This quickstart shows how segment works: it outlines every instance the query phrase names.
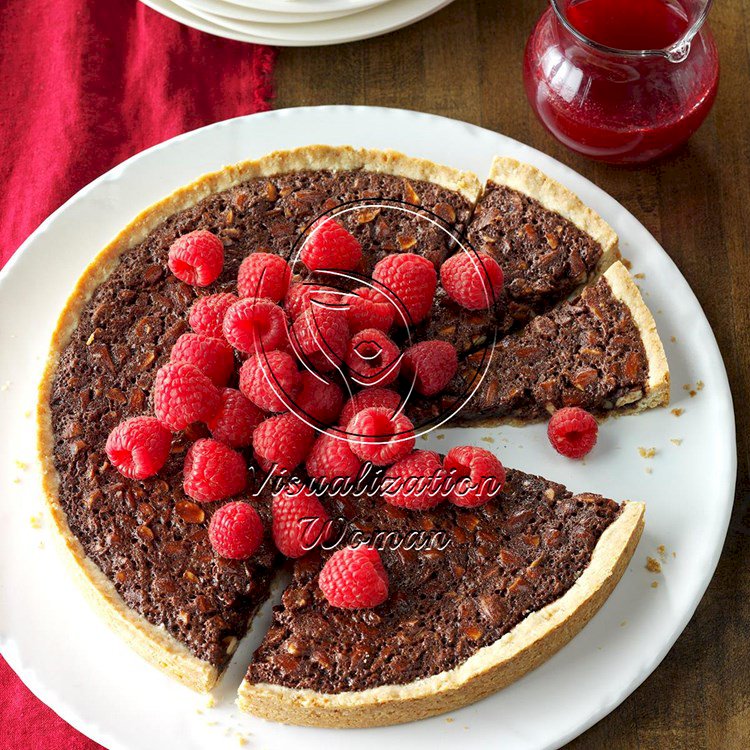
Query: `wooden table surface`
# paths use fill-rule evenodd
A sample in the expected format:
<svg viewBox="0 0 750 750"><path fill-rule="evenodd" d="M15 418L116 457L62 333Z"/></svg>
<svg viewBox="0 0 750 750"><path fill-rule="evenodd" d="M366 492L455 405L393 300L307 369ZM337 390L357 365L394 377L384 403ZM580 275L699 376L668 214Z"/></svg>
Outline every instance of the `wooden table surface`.
<svg viewBox="0 0 750 750"><path fill-rule="evenodd" d="M545 5L544 0L457 0L434 16L399 32L363 42L319 48L282 48L277 62L277 107L328 104L355 104L400 107L448 116L493 129L547 152L601 186L640 219L673 258L696 293L712 325L725 360L733 392L737 425L739 470L735 508L723 555L710 587L688 627L656 672L620 707L567 747L577 750L651 748L667 750L750 749L750 483L750 419L745 405L750 396L750 7L737 0L716 0L710 18L723 63L719 95L713 112L689 144L673 156L646 168L618 168L591 162L566 150L548 135L534 117L524 95L521 72L524 43Z"/></svg>

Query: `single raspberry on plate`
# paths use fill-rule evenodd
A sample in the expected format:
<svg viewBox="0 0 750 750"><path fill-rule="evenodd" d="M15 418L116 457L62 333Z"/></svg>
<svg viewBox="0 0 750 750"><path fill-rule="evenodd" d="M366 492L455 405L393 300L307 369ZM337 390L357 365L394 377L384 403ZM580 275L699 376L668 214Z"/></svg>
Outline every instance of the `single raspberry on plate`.
<svg viewBox="0 0 750 750"><path fill-rule="evenodd" d="M107 439L105 449L110 462L126 477L133 479L142 479L155 475L163 466L169 456L172 434L156 417L140 416L128 419L120 423L112 430Z"/></svg>
<svg viewBox="0 0 750 750"><path fill-rule="evenodd" d="M451 449L442 464L451 481L450 501L457 506L466 507L476 507L487 502L500 493L505 483L506 474L502 463L488 450L471 446L464 446Z"/></svg>
<svg viewBox="0 0 750 750"><path fill-rule="evenodd" d="M286 260L280 256L265 252L256 252L246 257L241 264L238 273L237 287L240 296L244 298L267 298L274 302L280 302L287 293L291 277L291 270Z"/></svg>
<svg viewBox="0 0 750 750"><path fill-rule="evenodd" d="M223 443L209 438L203 438L195 442L186 453L183 471L183 488L186 494L193 499L202 502L212 502L224 499L240 493L245 489L247 477L247 467L241 454L233 450Z"/></svg>
<svg viewBox="0 0 750 750"><path fill-rule="evenodd" d="M161 367L156 374L153 389L154 412L159 421L173 431L183 430L194 422L205 422L214 416L221 402L220 391L204 373L191 363L170 362Z"/></svg>
<svg viewBox="0 0 750 750"><path fill-rule="evenodd" d="M401 375L404 381L409 384L413 383L417 393L427 396L434 396L446 388L458 369L458 359L456 350L453 345L447 342L438 340L427 340L414 345L404 353L401 371Z"/></svg>
<svg viewBox="0 0 750 750"><path fill-rule="evenodd" d="M402 414L395 415L389 408L370 407L355 414L346 427L346 431L351 449L362 461L370 461L373 465L383 466L392 464L408 455L414 448L415 440L412 422Z"/></svg>
<svg viewBox="0 0 750 750"><path fill-rule="evenodd" d="M291 283L283 304L289 318L293 321L310 306L313 300L323 303L335 303L341 295L332 288L327 286L304 282Z"/></svg>
<svg viewBox="0 0 750 750"><path fill-rule="evenodd" d="M353 336L349 343L346 360L352 380L359 385L367 387L372 386L386 386L392 383L397 379L401 366L401 353L398 346L382 331L374 328L361 331Z"/></svg>
<svg viewBox="0 0 750 750"><path fill-rule="evenodd" d="M234 371L234 352L224 339L209 337L202 334L192 333L185 333L178 338L173 347L170 356L170 362L186 362L194 365L212 380L215 385L221 387L226 385Z"/></svg>
<svg viewBox="0 0 750 750"><path fill-rule="evenodd" d="M349 338L349 332L345 309L323 306L312 304L294 321L291 329L290 338L293 349L299 358L317 372L330 372L340 367L345 360Z"/></svg>
<svg viewBox="0 0 750 750"><path fill-rule="evenodd" d="M290 472L304 461L314 440L315 431L292 413L290 412L268 418L257 427L253 435L253 446L255 458L264 471L280 474Z"/></svg>
<svg viewBox="0 0 750 750"><path fill-rule="evenodd" d="M286 352L278 351L257 353L244 362L240 370L239 386L242 393L263 411L276 412L288 411L294 403L302 383L295 359Z"/></svg>
<svg viewBox="0 0 750 750"><path fill-rule="evenodd" d="M381 289L392 298L397 306L395 317L395 325L408 327L417 324L426 318L430 312L437 284L437 275L433 264L422 256L410 253L390 254L378 262L373 271L373 280L379 283Z"/></svg>
<svg viewBox="0 0 750 750"><path fill-rule="evenodd" d="M482 310L491 307L495 302L503 284L503 272L496 260L487 254L479 252L460 252L445 261L440 270L441 282L448 296L461 306L470 310Z"/></svg>
<svg viewBox="0 0 750 750"><path fill-rule="evenodd" d="M338 478L356 479L362 466L362 462L352 451L348 440L342 436L329 431L318 436L309 452L305 466L308 475L313 478L322 479L328 482Z"/></svg>
<svg viewBox="0 0 750 750"><path fill-rule="evenodd" d="M216 338L223 338L223 320L229 308L238 301L238 297L230 293L219 293L198 298L191 307L189 314L189 323L192 329L197 333Z"/></svg>
<svg viewBox="0 0 750 750"><path fill-rule="evenodd" d="M444 472L439 455L431 451L417 450L387 469L384 475L383 488L383 499L392 505L415 510L425 510L435 507L446 499L448 495Z"/></svg>
<svg viewBox="0 0 750 750"><path fill-rule="evenodd" d="M298 482L290 482L282 491L274 496L272 502L272 528L273 538L278 550L288 558L299 558L315 547L326 541L330 534L329 515L315 494Z"/></svg>
<svg viewBox="0 0 750 750"><path fill-rule="evenodd" d="M180 237L171 244L168 253L168 266L172 273L179 279L193 286L204 287L214 282L220 275L223 267L224 257L224 248L222 242L217 236L206 230L196 230Z"/></svg>
<svg viewBox="0 0 750 750"><path fill-rule="evenodd" d="M223 334L227 341L236 349L247 354L255 354L256 350L268 352L286 347L288 340L286 320L283 310L268 299L244 298L227 310L223 323Z"/></svg>
<svg viewBox="0 0 750 750"><path fill-rule="evenodd" d="M598 425L595 419L590 413L579 407L566 407L558 410L553 414L548 424L548 437L552 445L558 453L569 458L578 459L589 453L596 443L598 435Z"/></svg>
<svg viewBox="0 0 750 750"><path fill-rule="evenodd" d="M208 530L209 540L214 550L219 556L230 559L243 560L252 556L259 549L263 536L263 526L261 518L253 506L246 502L234 501L226 504L216 510L211 519Z"/></svg>
<svg viewBox="0 0 750 750"><path fill-rule="evenodd" d="M256 426L265 419L265 414L238 390L230 388L224 388L221 392L221 403L215 415L206 422L213 438L233 448L239 448L249 446L252 441L252 435Z"/></svg>
<svg viewBox="0 0 750 750"><path fill-rule="evenodd" d="M325 425L335 424L343 405L343 393L340 387L323 376L304 370L301 374L302 387L294 401L294 410L307 420L316 421Z"/></svg>
<svg viewBox="0 0 750 750"><path fill-rule="evenodd" d="M358 240L338 222L330 218L323 217L313 224L300 252L300 258L307 268L312 271L327 270L354 270L358 265L362 256L362 249Z"/></svg>
<svg viewBox="0 0 750 750"><path fill-rule="evenodd" d="M335 552L327 561L320 572L318 580L319 586L329 604L334 607L353 609L375 607L385 602L388 597L389 580L379 553L374 548L365 546L343 548Z"/></svg>
<svg viewBox="0 0 750 750"><path fill-rule="evenodd" d="M347 402L341 412L339 419L339 424L345 427L354 416L358 412L371 407L383 407L389 409L393 414L397 410L401 402L400 394L392 390L384 388L368 388L353 395Z"/></svg>
<svg viewBox="0 0 750 750"><path fill-rule="evenodd" d="M396 313L396 308L394 302L389 296L379 289L371 287L360 287L347 296L347 315L350 331L353 335L362 330L375 328L387 332L392 327Z"/></svg>

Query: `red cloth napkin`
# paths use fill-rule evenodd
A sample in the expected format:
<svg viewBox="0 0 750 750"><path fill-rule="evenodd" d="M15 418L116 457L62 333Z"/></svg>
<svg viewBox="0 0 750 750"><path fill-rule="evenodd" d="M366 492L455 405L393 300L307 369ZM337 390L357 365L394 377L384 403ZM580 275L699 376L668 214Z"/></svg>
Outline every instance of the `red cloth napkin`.
<svg viewBox="0 0 750 750"><path fill-rule="evenodd" d="M170 20L134 0L1 0L0 5L0 223L0 269L29 234L60 204L96 177L133 154L173 136L216 121L268 109L272 94L271 77L275 52L273 48L239 43L204 34Z"/></svg>
<svg viewBox="0 0 750 750"><path fill-rule="evenodd" d="M43 219L87 183L133 154L173 136L216 121L268 109L272 93L271 76L275 53L273 48L243 44L211 36L177 24L134 0L2 0L0 33L0 268ZM0 657L0 748L11 750L90 750L101 747L78 733L33 696Z"/></svg>

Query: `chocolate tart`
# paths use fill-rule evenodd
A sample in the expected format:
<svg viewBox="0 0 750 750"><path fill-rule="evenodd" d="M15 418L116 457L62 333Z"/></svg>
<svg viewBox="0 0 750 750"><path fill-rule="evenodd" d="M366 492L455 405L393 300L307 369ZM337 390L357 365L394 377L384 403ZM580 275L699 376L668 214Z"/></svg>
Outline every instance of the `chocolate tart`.
<svg viewBox="0 0 750 750"><path fill-rule="evenodd" d="M392 584L388 602L372 610L348 611L329 607L315 582L323 559L311 555L297 562L292 581L241 686L238 703L241 709L270 720L295 724L336 727L367 727L405 722L460 708L504 687L544 661L577 634L609 596L627 566L642 532L644 507L641 503L617 503L589 493L574 495L558 484L510 469L506 486L496 499L476 510L443 505L432 511L411 514L383 503L352 508L349 502L338 508L356 527L372 534L375 529L406 533L416 527L444 531L451 542L443 551L416 552L385 547L381 554Z"/></svg>
<svg viewBox="0 0 750 750"><path fill-rule="evenodd" d="M241 563L215 557L207 538L208 522L222 502L198 506L183 494L181 468L188 443L204 435L197 426L175 436L170 459L158 476L142 481L125 480L107 461L104 446L109 431L123 419L149 412L152 381L177 338L188 329L187 312L197 296L235 290L236 269L249 253L266 250L292 259L298 239L320 214L332 212L363 244L363 262L358 272L367 276L379 259L392 252L419 252L438 266L468 240L507 265L508 288L493 308L480 315L466 315L438 289L430 318L413 332L417 340L437 335L454 343L461 354L461 370L446 396L456 402L478 370L477 361L502 346L518 349L523 336L539 336L538 328L568 310L590 307L600 285L607 283L604 296L615 297L619 326L635 320L617 353L636 351L638 366L611 408L593 409L602 413L662 404L668 396L668 373L653 322L624 269L616 264L575 302L563 300L603 272L617 257L617 237L607 225L574 196L535 169L508 159L496 159L485 190L475 175L395 153L323 146L276 153L206 175L143 212L93 261L77 285L59 320L39 395L39 447L48 506L67 561L97 611L146 659L195 690L210 690L228 662L283 563L268 540L254 557ZM606 598L634 546L641 520L640 506L628 505L611 521L577 580L559 594L561 624L538 647L529 645L500 677L482 677L465 694L477 697L540 661ZM216 283L200 291L179 281L167 269L167 249L176 238L198 228L218 234L225 247L224 270ZM527 397L524 408L511 407L483 381L460 419L538 419L549 404ZM483 653L510 638L530 617L461 656L461 663L443 664L445 674L463 673ZM431 418L434 402L416 401L408 407ZM296 690L292 703L297 706L306 688L273 684L268 690ZM269 513L267 498L253 499L261 515ZM560 394L568 394L568 373L560 373ZM386 722L388 713L378 710L369 723ZM257 695L254 704L263 715L272 715ZM499 378L502 358L490 362ZM352 692L386 689L380 684ZM538 603L544 612L556 602ZM607 367L617 366L607 352ZM358 509L346 506L346 518ZM636 385L644 394L634 400ZM424 681L418 674L409 684Z"/></svg>

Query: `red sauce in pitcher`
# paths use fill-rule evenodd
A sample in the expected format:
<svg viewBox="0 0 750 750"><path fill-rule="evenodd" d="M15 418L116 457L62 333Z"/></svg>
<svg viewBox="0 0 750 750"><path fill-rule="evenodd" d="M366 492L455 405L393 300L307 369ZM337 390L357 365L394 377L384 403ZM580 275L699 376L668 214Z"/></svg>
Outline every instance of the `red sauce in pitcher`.
<svg viewBox="0 0 750 750"><path fill-rule="evenodd" d="M527 44L524 70L525 84L531 105L545 126L565 145L587 156L617 163L643 162L669 152L688 139L706 117L715 99L718 83L718 55L708 28L702 25L708 3L692 0L690 7L696 15L691 16L680 2L669 0L552 0L552 7L542 16Z"/></svg>

